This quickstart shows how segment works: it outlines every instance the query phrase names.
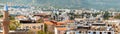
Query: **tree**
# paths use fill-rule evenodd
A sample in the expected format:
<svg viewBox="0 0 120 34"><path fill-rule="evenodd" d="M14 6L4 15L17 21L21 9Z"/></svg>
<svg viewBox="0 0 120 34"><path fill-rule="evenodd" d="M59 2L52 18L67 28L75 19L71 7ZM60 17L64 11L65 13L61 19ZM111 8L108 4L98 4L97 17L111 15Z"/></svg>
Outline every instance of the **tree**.
<svg viewBox="0 0 120 34"><path fill-rule="evenodd" d="M2 15L0 15L0 18L4 16Z"/></svg>
<svg viewBox="0 0 120 34"><path fill-rule="evenodd" d="M49 31L49 32L46 33L48 34L54 34L54 33Z"/></svg>
<svg viewBox="0 0 120 34"><path fill-rule="evenodd" d="M10 20L15 20L14 16L10 16L10 18L9 16Z"/></svg>
<svg viewBox="0 0 120 34"><path fill-rule="evenodd" d="M33 34L34 32L30 30L28 30L27 34Z"/></svg>
<svg viewBox="0 0 120 34"><path fill-rule="evenodd" d="M44 31L41 30L36 32L39 34L54 34L54 33L47 30L47 24L44 24Z"/></svg>
<svg viewBox="0 0 120 34"><path fill-rule="evenodd" d="M20 25L20 23L18 21L14 20L10 20L10 25L9 26L10 30L16 30L16 27L17 29Z"/></svg>
<svg viewBox="0 0 120 34"><path fill-rule="evenodd" d="M43 31L39 30L41 31L37 31L37 34L55 34L53 32L47 31L48 32Z"/></svg>
<svg viewBox="0 0 120 34"><path fill-rule="evenodd" d="M95 17L101 13L93 13L94 18Z"/></svg>
<svg viewBox="0 0 120 34"><path fill-rule="evenodd" d="M74 20L74 16L70 16L70 20Z"/></svg>
<svg viewBox="0 0 120 34"><path fill-rule="evenodd" d="M109 12L105 12L103 16L103 17L105 20L109 18L110 16L109 17Z"/></svg>
<svg viewBox="0 0 120 34"><path fill-rule="evenodd" d="M113 18L117 19L120 19L120 13L119 15L117 15Z"/></svg>
<svg viewBox="0 0 120 34"><path fill-rule="evenodd" d="M47 24L44 24L44 31L47 32Z"/></svg>
<svg viewBox="0 0 120 34"><path fill-rule="evenodd" d="M70 18L70 20L74 20L74 18L75 14L73 13L68 13L68 14Z"/></svg>
<svg viewBox="0 0 120 34"><path fill-rule="evenodd" d="M44 22L42 18L41 18L35 22L40 23Z"/></svg>
<svg viewBox="0 0 120 34"><path fill-rule="evenodd" d="M38 30L38 34L46 34L46 32L40 30L39 32Z"/></svg>

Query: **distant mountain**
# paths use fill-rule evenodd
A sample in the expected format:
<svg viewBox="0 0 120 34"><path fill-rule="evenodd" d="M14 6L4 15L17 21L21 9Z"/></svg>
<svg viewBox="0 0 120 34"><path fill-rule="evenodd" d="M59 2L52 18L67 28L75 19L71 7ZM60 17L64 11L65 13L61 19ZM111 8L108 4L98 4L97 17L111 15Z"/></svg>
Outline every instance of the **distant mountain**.
<svg viewBox="0 0 120 34"><path fill-rule="evenodd" d="M111 8L120 9L120 1L119 3L120 0L5 0L7 1L3 0L0 0L0 3L11 2L15 5L21 5L22 4L27 5L31 5L43 7L49 7L62 8L78 8L76 9L81 8L87 8L100 9L107 9Z"/></svg>

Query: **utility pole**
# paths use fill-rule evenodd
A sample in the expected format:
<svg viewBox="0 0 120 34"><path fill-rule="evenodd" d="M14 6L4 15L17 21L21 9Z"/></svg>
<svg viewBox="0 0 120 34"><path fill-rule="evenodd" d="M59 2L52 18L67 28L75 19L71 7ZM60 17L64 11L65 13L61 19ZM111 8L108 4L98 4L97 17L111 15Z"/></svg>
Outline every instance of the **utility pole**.
<svg viewBox="0 0 120 34"><path fill-rule="evenodd" d="M3 16L3 24L2 22L3 26L3 34L8 34L9 32L9 22L10 24L9 17L8 8L7 3L4 7Z"/></svg>

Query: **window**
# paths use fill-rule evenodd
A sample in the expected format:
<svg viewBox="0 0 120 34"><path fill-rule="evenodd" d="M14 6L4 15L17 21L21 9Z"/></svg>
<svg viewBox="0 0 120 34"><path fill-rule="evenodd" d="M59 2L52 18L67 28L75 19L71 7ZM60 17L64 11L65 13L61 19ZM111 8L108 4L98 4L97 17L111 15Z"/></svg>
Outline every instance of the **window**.
<svg viewBox="0 0 120 34"><path fill-rule="evenodd" d="M75 34L75 32L72 33Z"/></svg>
<svg viewBox="0 0 120 34"><path fill-rule="evenodd" d="M99 33L102 34L102 32Z"/></svg>
<svg viewBox="0 0 120 34"><path fill-rule="evenodd" d="M28 27L30 26L26 26L26 29L30 28Z"/></svg>
<svg viewBox="0 0 120 34"><path fill-rule="evenodd" d="M106 33L105 31L104 33Z"/></svg>
<svg viewBox="0 0 120 34"><path fill-rule="evenodd" d="M38 26L38 29L41 29L41 26Z"/></svg>
<svg viewBox="0 0 120 34"><path fill-rule="evenodd" d="M108 34L111 34L111 32L108 32Z"/></svg>
<svg viewBox="0 0 120 34"><path fill-rule="evenodd" d="M90 33L92 32L87 32Z"/></svg>
<svg viewBox="0 0 120 34"><path fill-rule="evenodd" d="M44 28L42 24L41 27L42 30Z"/></svg>
<svg viewBox="0 0 120 34"><path fill-rule="evenodd" d="M31 28L36 29L36 27L34 26Z"/></svg>
<svg viewBox="0 0 120 34"><path fill-rule="evenodd" d="M66 34L66 33L67 32L63 33Z"/></svg>
<svg viewBox="0 0 120 34"><path fill-rule="evenodd" d="M96 34L96 32L93 32L93 34Z"/></svg>
<svg viewBox="0 0 120 34"><path fill-rule="evenodd" d="M78 32L81 33L81 31Z"/></svg>

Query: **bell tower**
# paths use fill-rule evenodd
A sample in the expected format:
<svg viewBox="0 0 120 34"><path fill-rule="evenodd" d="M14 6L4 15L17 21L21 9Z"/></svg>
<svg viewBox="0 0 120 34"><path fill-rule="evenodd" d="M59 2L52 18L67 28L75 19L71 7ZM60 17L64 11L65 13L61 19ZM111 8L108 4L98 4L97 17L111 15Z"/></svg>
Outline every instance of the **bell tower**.
<svg viewBox="0 0 120 34"><path fill-rule="evenodd" d="M7 3L4 7L3 14L3 24L2 22L3 26L3 34L8 34L9 32L9 22L10 24L9 18L8 7Z"/></svg>

